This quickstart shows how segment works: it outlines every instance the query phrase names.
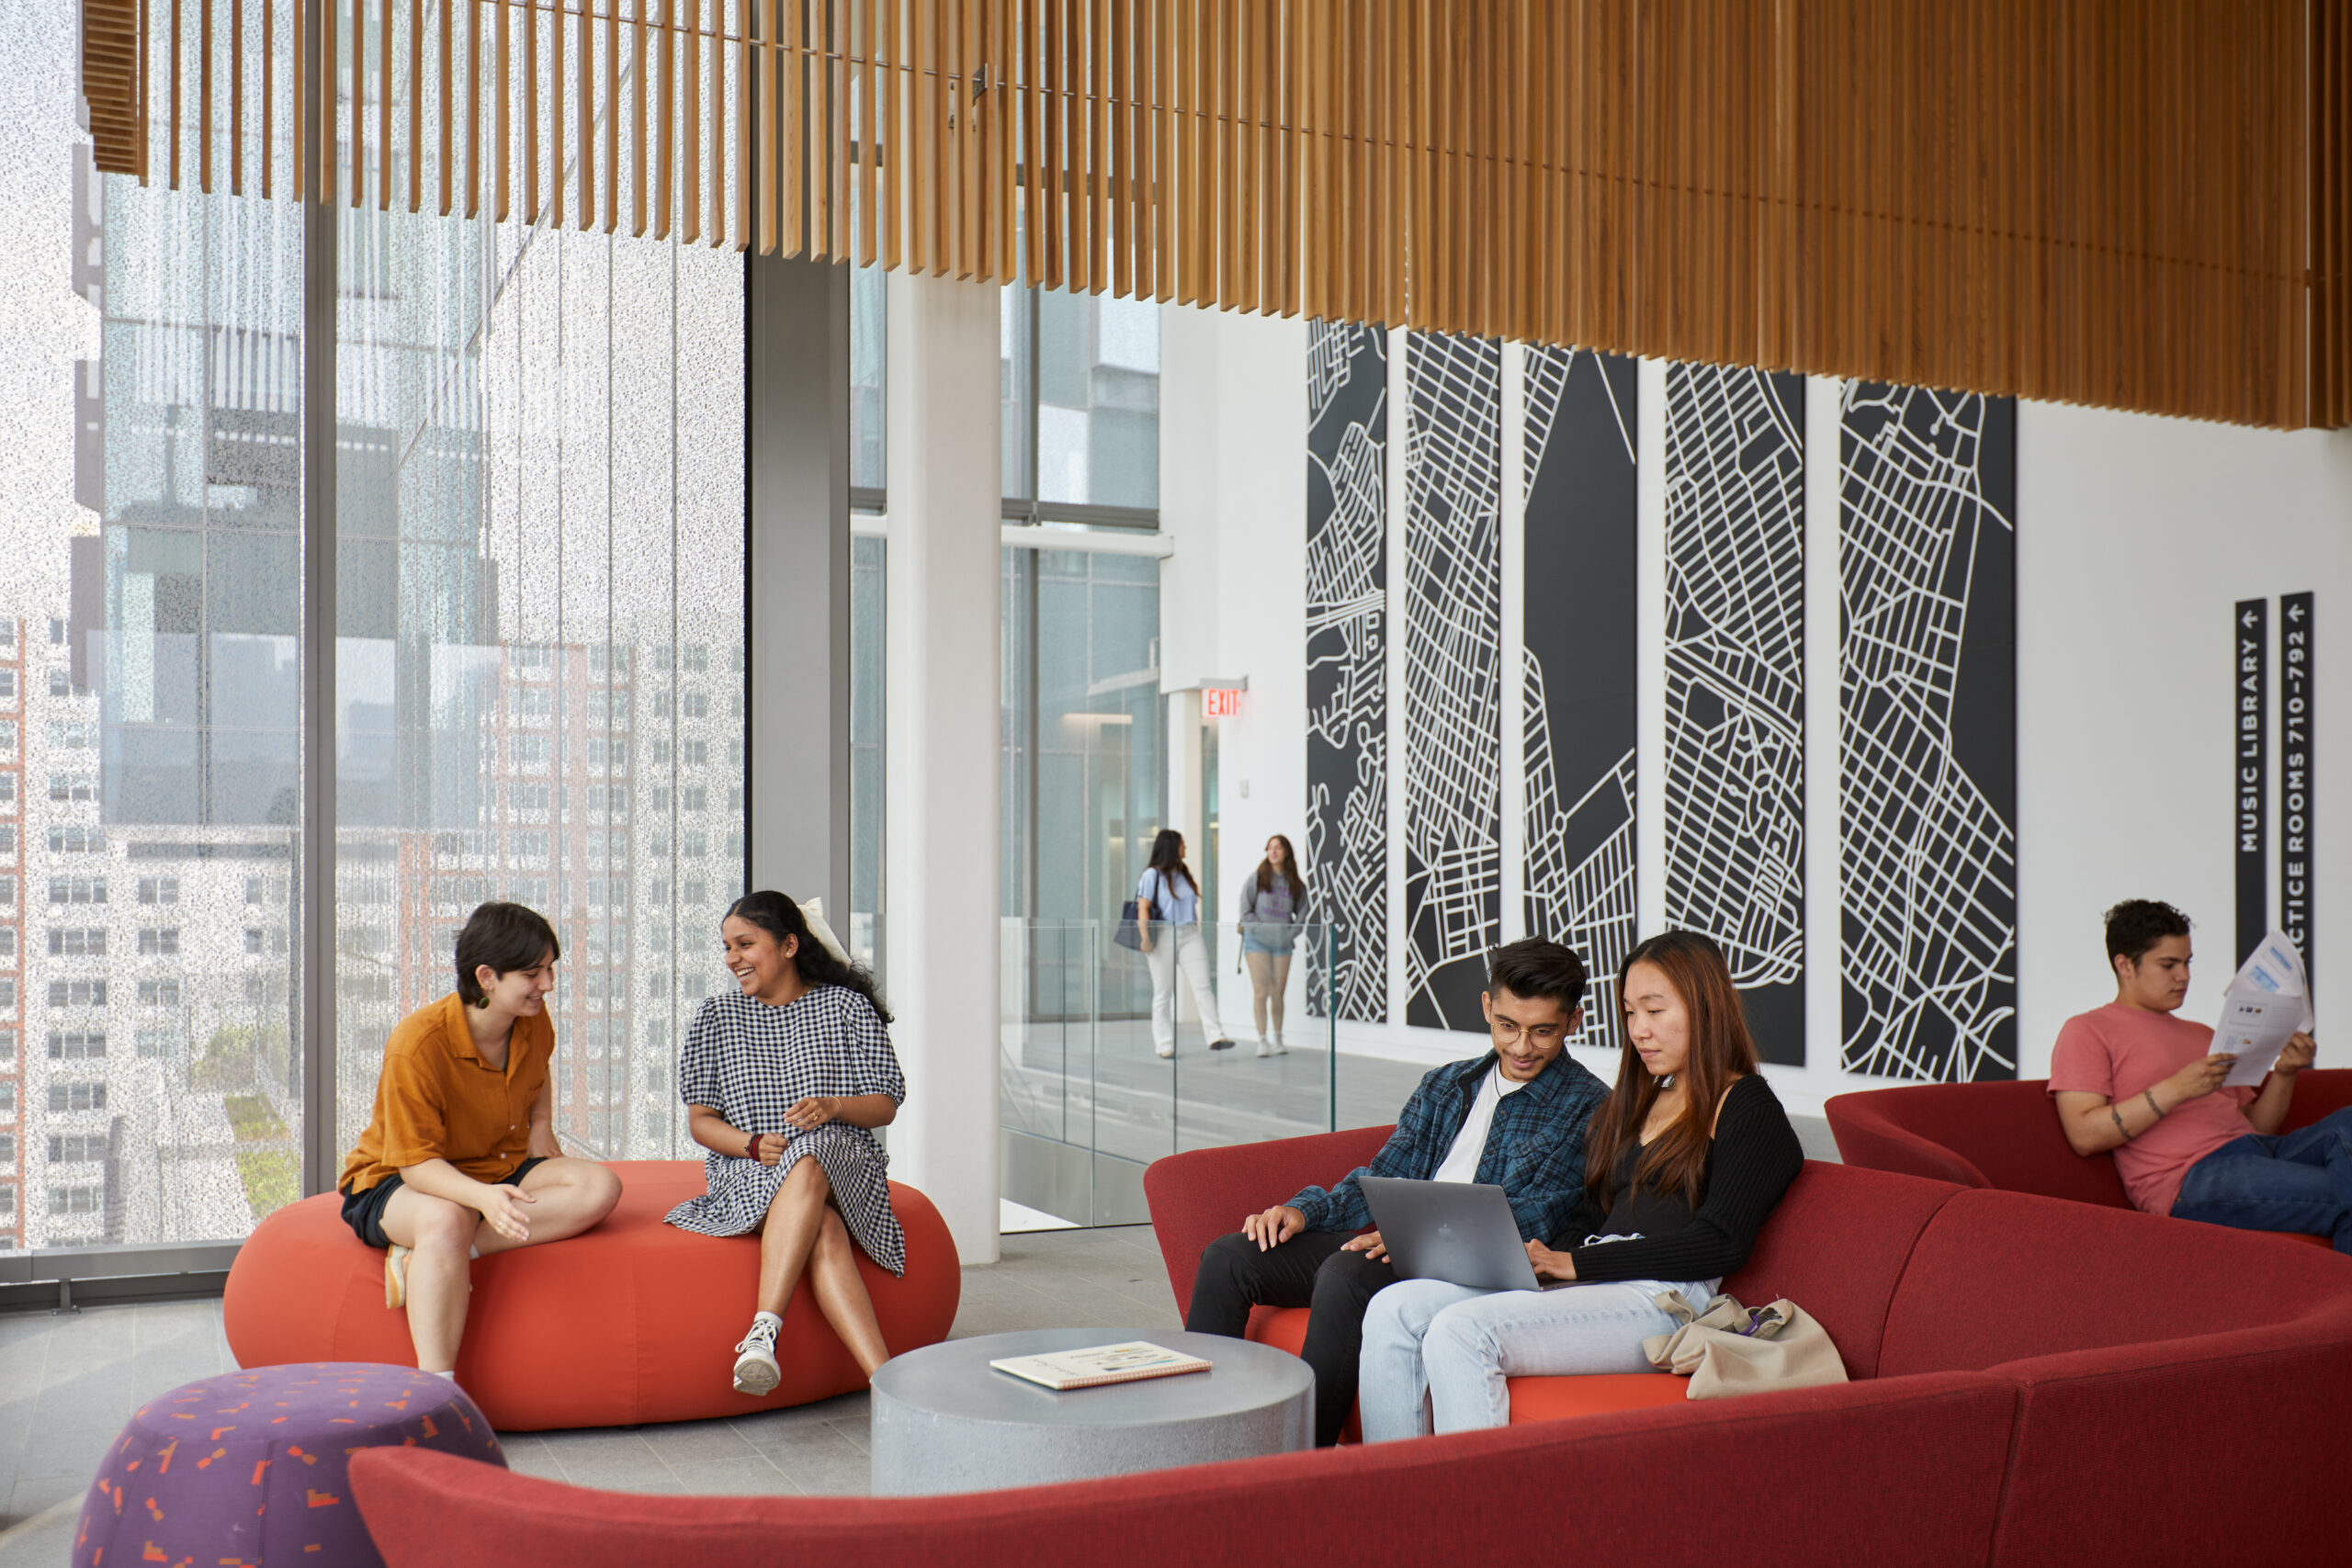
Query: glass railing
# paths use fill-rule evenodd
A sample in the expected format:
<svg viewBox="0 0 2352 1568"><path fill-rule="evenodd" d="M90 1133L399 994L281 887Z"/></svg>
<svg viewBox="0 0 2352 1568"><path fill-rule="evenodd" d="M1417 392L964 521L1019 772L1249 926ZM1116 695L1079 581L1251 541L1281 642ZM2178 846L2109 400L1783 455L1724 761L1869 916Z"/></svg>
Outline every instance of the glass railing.
<svg viewBox="0 0 2352 1568"><path fill-rule="evenodd" d="M1330 995L1335 928L1319 922L1297 926L1290 942L1246 941L1232 929L1149 927L1150 953L1120 945L1111 922L1006 919L1002 930L1001 1116L1007 1229L1145 1223L1142 1173L1152 1159L1184 1150L1295 1136L1357 1123L1341 1081L1358 1077L1357 1060L1341 1065ZM1193 980L1204 981L1227 1049L1213 1049ZM1375 1077L1396 1077L1399 1063L1374 1063Z"/></svg>

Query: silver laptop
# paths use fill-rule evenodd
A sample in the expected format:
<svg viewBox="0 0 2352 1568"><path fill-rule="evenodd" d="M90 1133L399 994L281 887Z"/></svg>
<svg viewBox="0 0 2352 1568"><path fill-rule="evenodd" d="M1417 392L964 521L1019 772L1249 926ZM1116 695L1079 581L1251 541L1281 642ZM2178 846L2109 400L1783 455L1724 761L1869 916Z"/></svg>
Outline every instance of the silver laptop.
<svg viewBox="0 0 2352 1568"><path fill-rule="evenodd" d="M1533 1271L1503 1189L1498 1185L1365 1177L1359 1181L1395 1269L1400 1277L1436 1279L1472 1289L1536 1291L1544 1288Z"/></svg>

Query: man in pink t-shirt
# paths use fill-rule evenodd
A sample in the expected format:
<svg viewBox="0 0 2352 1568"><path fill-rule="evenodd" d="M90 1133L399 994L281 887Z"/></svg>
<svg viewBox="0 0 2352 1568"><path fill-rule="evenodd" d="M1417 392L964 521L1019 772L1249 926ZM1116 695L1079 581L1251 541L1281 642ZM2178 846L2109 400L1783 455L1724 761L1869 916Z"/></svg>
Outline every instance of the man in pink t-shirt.
<svg viewBox="0 0 2352 1568"><path fill-rule="evenodd" d="M2234 1226L2329 1235L2338 1252L2352 1252L2352 1110L2341 1111L2291 1134L2278 1134L2290 1105L2296 1075L2313 1061L2316 1044L2306 1032L2294 1034L2259 1089L2222 1085L2235 1056L2211 1051L2211 1029L2174 1016L2187 996L2192 958L2188 919L2169 904L2135 899L2118 904L2107 913L2107 944L2118 987L2115 1002L2066 1021L2054 1045L2049 1087L2069 1144L2085 1156L2110 1150L2133 1205L2146 1212Z"/></svg>

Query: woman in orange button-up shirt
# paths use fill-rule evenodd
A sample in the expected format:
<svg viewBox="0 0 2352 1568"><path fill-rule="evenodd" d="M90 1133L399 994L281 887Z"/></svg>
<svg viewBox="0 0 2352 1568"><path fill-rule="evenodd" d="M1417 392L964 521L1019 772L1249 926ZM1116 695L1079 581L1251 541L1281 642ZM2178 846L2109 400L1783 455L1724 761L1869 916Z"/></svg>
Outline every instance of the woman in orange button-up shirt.
<svg viewBox="0 0 2352 1568"><path fill-rule="evenodd" d="M560 947L546 918L521 905L492 901L475 909L456 942L457 991L403 1019L387 1042L371 1122L345 1166L343 1216L364 1243L386 1248L387 1306L406 1309L419 1369L452 1377L468 1310L470 1257L562 1239L591 1228L612 1211L621 1191L617 1177L605 1165L564 1156L552 1132L553 1089L548 1068L555 1043L544 999L553 988Z"/></svg>

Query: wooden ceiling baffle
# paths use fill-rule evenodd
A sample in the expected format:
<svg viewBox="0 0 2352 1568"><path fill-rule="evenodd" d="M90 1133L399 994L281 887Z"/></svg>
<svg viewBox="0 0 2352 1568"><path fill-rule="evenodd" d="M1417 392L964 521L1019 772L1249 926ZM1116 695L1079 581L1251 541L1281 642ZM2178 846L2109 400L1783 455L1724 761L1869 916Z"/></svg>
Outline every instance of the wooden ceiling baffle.
<svg viewBox="0 0 2352 1568"><path fill-rule="evenodd" d="M324 202L527 222L1140 298L1982 391L2282 428L2352 424L2352 0L84 0L83 85L100 171L212 191ZM336 96L322 130L301 113L313 81ZM292 137L291 183L272 181L279 140Z"/></svg>

